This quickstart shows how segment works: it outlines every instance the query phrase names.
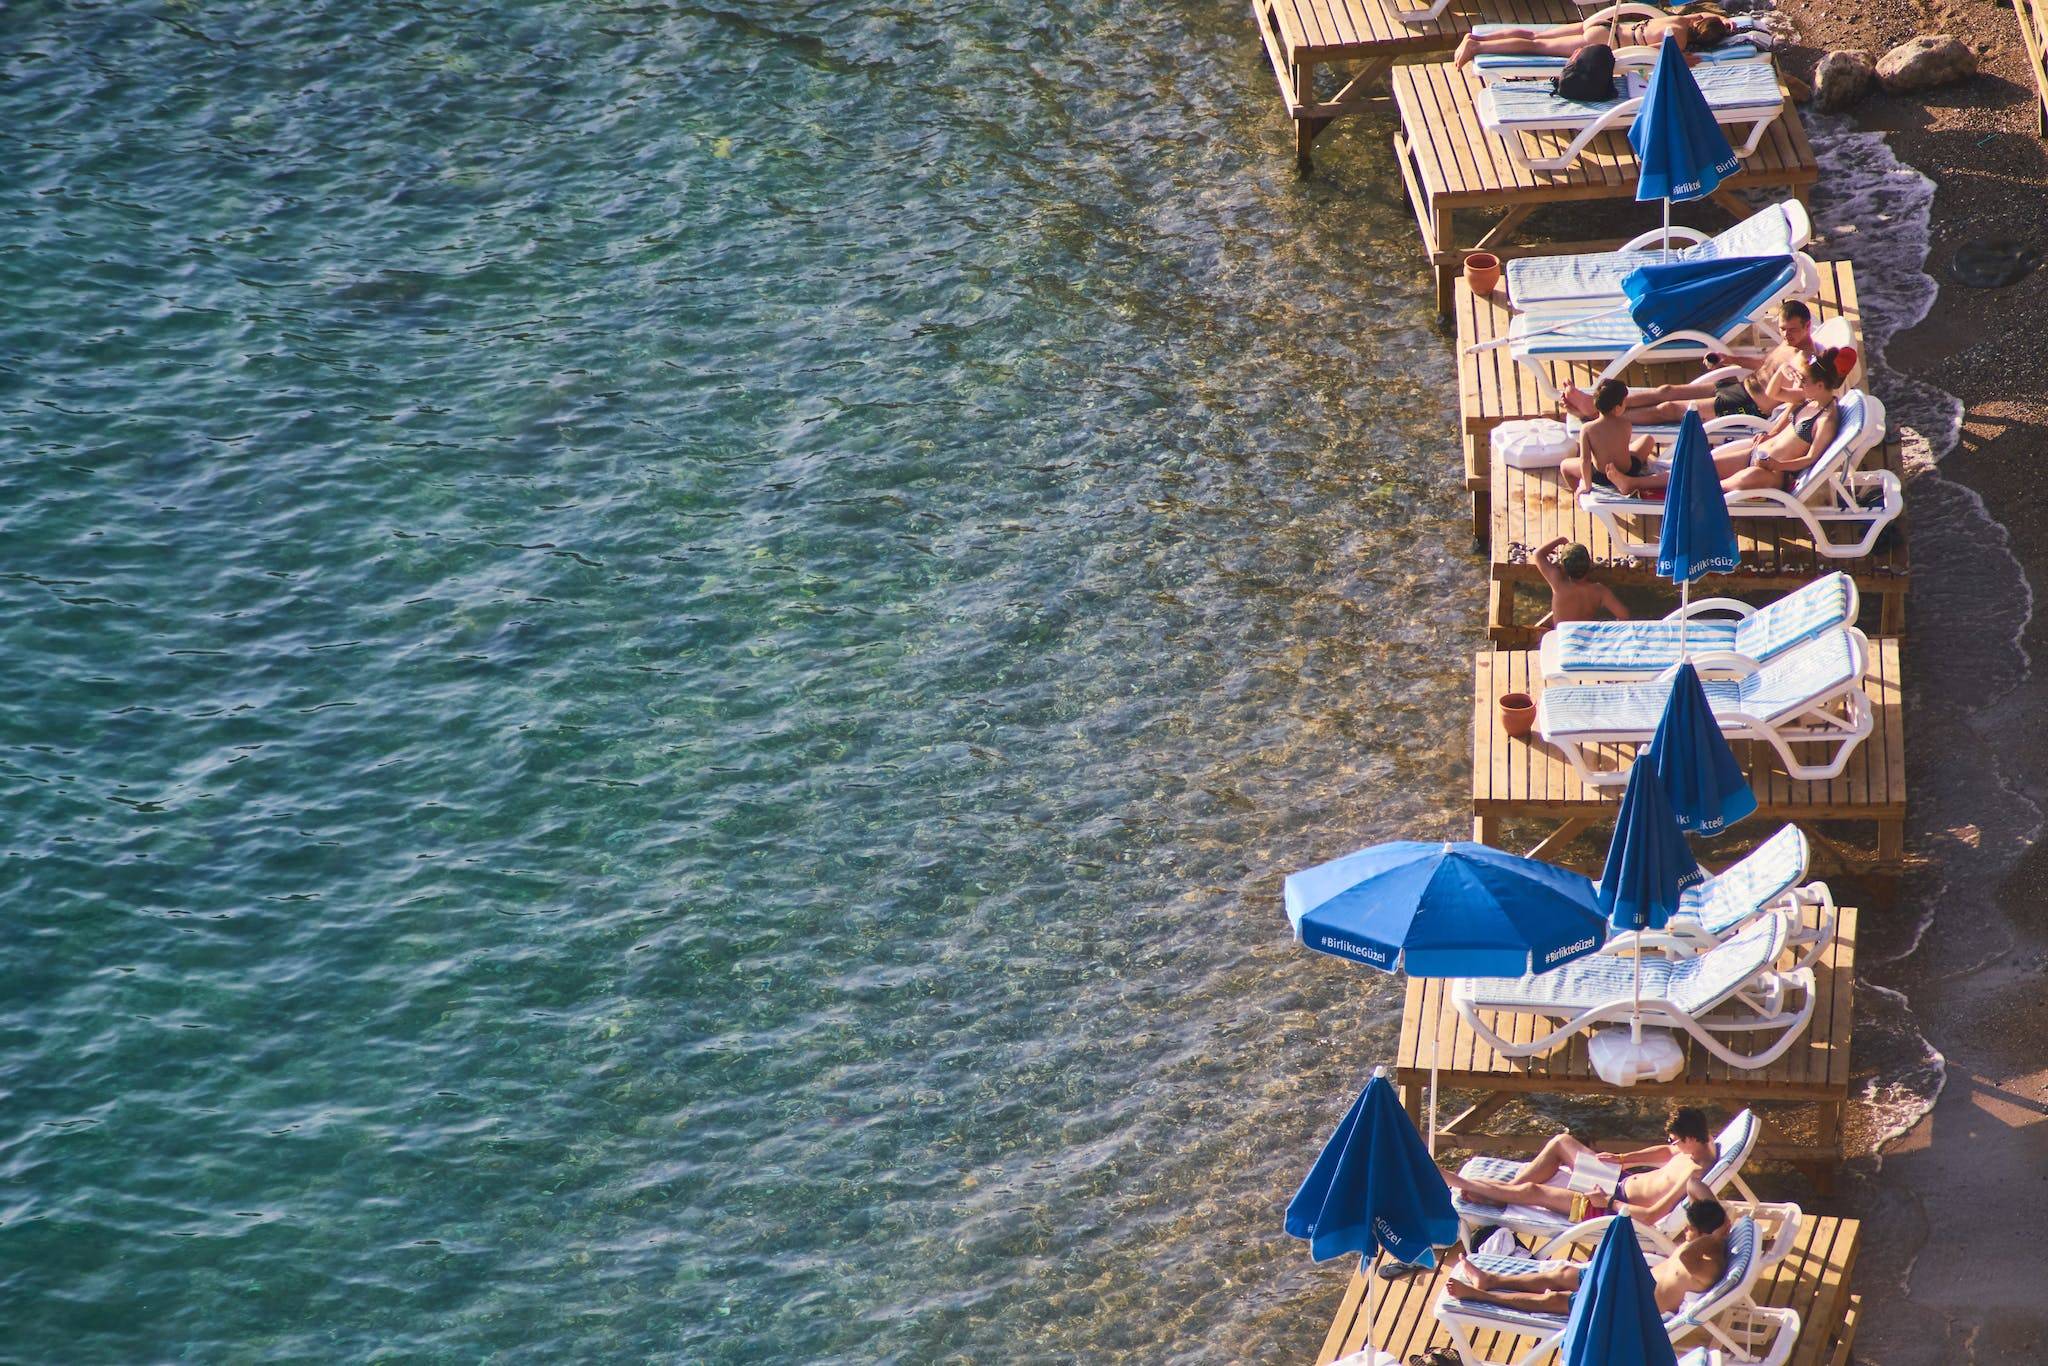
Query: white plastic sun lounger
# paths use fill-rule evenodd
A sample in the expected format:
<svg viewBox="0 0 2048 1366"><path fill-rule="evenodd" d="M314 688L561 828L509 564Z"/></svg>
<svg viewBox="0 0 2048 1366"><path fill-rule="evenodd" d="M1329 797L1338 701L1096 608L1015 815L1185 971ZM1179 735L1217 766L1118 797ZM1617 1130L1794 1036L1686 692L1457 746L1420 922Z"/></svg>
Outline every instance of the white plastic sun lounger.
<svg viewBox="0 0 2048 1366"><path fill-rule="evenodd" d="M1784 1366L1799 1336L1802 1319L1795 1309L1758 1306L1752 1296L1760 1270L1783 1255L1771 1256L1756 1218L1744 1214L1732 1220L1727 1237L1727 1261L1721 1276L1709 1290L1690 1296L1679 1312L1663 1315L1663 1326L1674 1345L1701 1335L1721 1351L1726 1366ZM1433 1311L1453 1339L1453 1346L1464 1366L1531 1366L1557 1349L1566 1329L1569 1314L1550 1314L1454 1298L1440 1291ZM1546 1257L1506 1257L1477 1253L1470 1259L1478 1268L1502 1275L1542 1270ZM1517 1337L1534 1337L1536 1342L1516 1357L1489 1357L1480 1345L1481 1339L1498 1344ZM1788 1248L1798 1230L1797 1216L1770 1239L1771 1249ZM1558 1244L1541 1249L1545 1255L1563 1250Z"/></svg>
<svg viewBox="0 0 2048 1366"><path fill-rule="evenodd" d="M1868 662L1868 641L1856 628L1835 628L1783 653L1742 679L1703 679L1700 685L1725 737L1770 744L1790 777L1804 782L1838 778L1851 755L1874 726L1874 713L1861 684ZM1583 781L1598 788L1626 782L1627 768L1595 768L1584 753L1589 746L1648 743L1653 737L1672 684L1668 675L1649 683L1581 685L1545 688L1537 704L1536 728L1545 740L1559 748ZM1799 749L1821 749L1820 763L1801 762Z"/></svg>
<svg viewBox="0 0 2048 1366"><path fill-rule="evenodd" d="M1645 1026L1682 1030L1722 1062L1743 1070L1763 1069L1785 1053L1810 1021L1816 1002L1812 968L1779 971L1775 965L1787 946L1789 928L1786 916L1771 913L1704 952L1678 959L1646 954L1641 957L1641 1011ZM1504 1058L1537 1056L1596 1026L1631 1019L1636 963L1631 957L1602 951L1540 976L1453 979L1451 995L1455 1009L1476 1034ZM1484 1020L1488 1014L1561 1018L1561 1024L1529 1042L1511 1042ZM1754 1053L1737 1053L1717 1036L1732 1033L1768 1033L1772 1040Z"/></svg>
<svg viewBox="0 0 2048 1366"><path fill-rule="evenodd" d="M1838 401L1838 428L1828 448L1786 490L1752 489L1727 494L1727 505L1732 518L1771 517L1791 518L1805 525L1820 556L1833 559L1858 558L1870 554L1881 534L1904 510L1903 483L1893 471L1858 469L1862 459L1885 439L1886 415L1882 401L1861 390L1844 390ZM1633 498L1596 488L1580 496L1580 505L1602 521L1615 546L1636 558L1654 558L1657 548L1656 527L1647 528L1646 535L1629 535L1620 524L1623 517L1659 523L1665 508L1660 500ZM1832 531L1839 528L1856 537L1852 540L1835 540Z"/></svg>
<svg viewBox="0 0 2048 1366"><path fill-rule="evenodd" d="M1587 303L1594 300L1620 301L1623 281L1629 272L1643 265L1735 257L1783 255L1804 249L1811 241L1811 221L1804 207L1795 198L1759 211L1718 234L1708 236L1692 228L1674 225L1670 233L1675 246L1668 258L1662 249L1662 230L1647 231L1611 252L1521 257L1506 262L1505 277L1512 303L1523 310L1544 305Z"/></svg>
<svg viewBox="0 0 2048 1366"><path fill-rule="evenodd" d="M1761 665L1833 628L1855 624L1860 606L1858 591L1848 575L1835 571L1759 609L1726 597L1697 600L1660 620L1564 622L1541 638L1538 662L1546 684L1651 678L1680 662L1681 628L1685 639L1685 656L1703 676L1741 677L1755 672Z"/></svg>
<svg viewBox="0 0 2048 1366"><path fill-rule="evenodd" d="M1480 87L1475 106L1484 130L1502 139L1512 159L1532 171L1555 171L1571 166L1594 140L1606 133L1624 131L1641 106L1646 83L1638 71L1627 74L1629 97L1601 102L1575 101L1556 96L1547 77L1505 80ZM1739 157L1746 158L1755 151L1768 127L1781 115L1785 100L1774 66L1768 62L1701 63L1692 72L1718 123L1747 130L1730 139ZM1572 133L1567 147L1551 156L1532 156L1523 141L1522 134Z"/></svg>
<svg viewBox="0 0 2048 1366"><path fill-rule="evenodd" d="M1470 67L1483 82L1553 76L1566 67L1568 57L1522 53L1515 54L1496 53L1476 55ZM1695 53L1701 65L1737 61L1771 61L1769 54L1741 36L1756 29L1754 23L1747 29L1738 27L1727 41ZM1617 47L1614 51L1617 68L1652 68L1661 49L1654 45ZM1660 7L1638 3L1619 5L1619 18L1625 21L1666 16L1667 12ZM1511 29L1529 27L1510 23L1475 24L1471 31L1475 36L1484 37Z"/></svg>
<svg viewBox="0 0 2048 1366"><path fill-rule="evenodd" d="M1511 357L1531 371L1546 398L1557 399L1558 391L1548 369L1551 363L1587 362L1604 364L1598 380L1616 377L1638 362L1665 363L1702 358L1710 352L1728 350L1753 337L1768 345L1778 344L1777 306L1787 299L1816 297L1821 280L1816 264L1802 252L1788 256L1784 268L1719 321L1705 328L1676 330L1647 341L1619 298L1540 305L1511 318L1507 341Z"/></svg>
<svg viewBox="0 0 2048 1366"><path fill-rule="evenodd" d="M1834 939L1838 911L1830 888L1823 882L1803 883L1811 854L1806 836L1797 826L1787 825L1736 863L1683 891L1679 906L1663 930L1617 935L1605 947L1621 954L1638 945L1647 950L1668 949L1685 956L1710 948L1766 914L1782 912L1787 922L1787 945L1802 952L1796 967L1811 967ZM1818 907L1817 925L1810 930L1803 924L1803 912Z"/></svg>
<svg viewBox="0 0 2048 1366"><path fill-rule="evenodd" d="M1605 1218L1574 1223L1566 1214L1537 1206L1523 1205L1501 1206L1453 1193L1452 1204L1465 1230L1468 1246L1477 1230L1490 1226L1507 1228L1518 1237L1555 1240L1587 1224L1604 1226ZM1701 1182L1717 1195L1730 1184L1748 1202L1755 1203L1756 1197L1741 1176L1741 1170L1753 1153L1761 1135L1761 1122L1752 1110L1743 1110L1728 1122L1714 1140L1716 1160L1700 1177ZM1461 1177L1499 1181L1518 1180L1525 1163L1515 1159L1476 1156L1459 1168ZM1675 1236L1685 1219L1683 1202L1657 1223L1656 1228L1666 1236Z"/></svg>

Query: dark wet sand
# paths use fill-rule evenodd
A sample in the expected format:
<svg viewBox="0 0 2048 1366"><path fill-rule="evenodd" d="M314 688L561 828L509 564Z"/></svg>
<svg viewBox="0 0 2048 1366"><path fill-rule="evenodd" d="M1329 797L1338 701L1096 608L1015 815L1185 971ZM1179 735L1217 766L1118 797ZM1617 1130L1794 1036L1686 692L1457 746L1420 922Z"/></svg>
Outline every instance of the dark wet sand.
<svg viewBox="0 0 2048 1366"><path fill-rule="evenodd" d="M1867 1305L1857 1360L1877 1366L1970 1366L2048 1361L2048 865L2035 839L2039 807L2048 806L2048 695L2008 642L2017 628L2028 658L2048 660L2048 611L2021 624L2023 592L1989 530L1955 487L1920 479L1914 486L1914 591L1908 619L1913 851L1927 866L1904 879L1895 911L1864 918L1866 994L1888 988L1906 993L1919 1031L1947 1058L1947 1085L1933 1111L1882 1156L1853 1161L1835 1205L1868 1220L1858 1281ZM1968 290L1947 273L1955 249L1975 238L2014 234L2048 243L2048 149L2036 136L2033 97L2012 10L1976 0L1876 0L1841 9L1801 0L1785 7L1815 47L1884 49L1919 32L1947 32L1988 47L1976 82L1921 99L1879 97L1858 112L1863 128L1889 133L1893 152L1937 182L1928 270L1943 290L1925 323L1892 339L1887 358L1892 370L1939 385L1966 405L1960 445L1941 462L1941 474L1976 492L2009 535L2009 553L2037 592L2048 585L2048 270L2001 290ZM1882 962L1912 949L1920 910L1932 906L1935 920L1911 958Z"/></svg>

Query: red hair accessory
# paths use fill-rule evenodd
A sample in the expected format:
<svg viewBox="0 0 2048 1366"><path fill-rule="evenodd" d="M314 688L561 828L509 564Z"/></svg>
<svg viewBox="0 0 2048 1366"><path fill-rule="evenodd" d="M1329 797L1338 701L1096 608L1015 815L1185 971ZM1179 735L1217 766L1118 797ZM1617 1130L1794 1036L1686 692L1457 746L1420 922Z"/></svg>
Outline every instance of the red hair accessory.
<svg viewBox="0 0 2048 1366"><path fill-rule="evenodd" d="M1846 379L1853 371L1859 359L1857 351L1851 347L1837 348L1834 360L1836 371L1839 377Z"/></svg>

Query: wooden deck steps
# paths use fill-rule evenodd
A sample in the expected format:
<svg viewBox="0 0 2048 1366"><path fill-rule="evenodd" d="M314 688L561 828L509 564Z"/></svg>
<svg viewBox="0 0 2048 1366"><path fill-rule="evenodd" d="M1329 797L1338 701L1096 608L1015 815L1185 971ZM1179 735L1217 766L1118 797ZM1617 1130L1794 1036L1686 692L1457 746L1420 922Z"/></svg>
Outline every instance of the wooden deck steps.
<svg viewBox="0 0 2048 1366"><path fill-rule="evenodd" d="M1760 1275L1752 1298L1763 1307L1789 1307L1800 1313L1802 1328L1786 1366L1848 1366L1861 1305L1848 1288L1859 1250L1860 1226L1857 1220L1807 1216L1788 1255ZM1432 1347L1450 1347L1450 1338L1434 1318L1432 1307L1441 1291L1441 1271L1415 1275L1393 1282L1378 1280L1371 1286L1371 1324L1365 1318L1368 1267L1362 1267L1350 1279L1317 1360L1325 1366L1370 1344L1393 1353L1400 1362ZM1535 1339L1498 1334L1477 1343L1493 1362L1512 1362L1535 1345ZM1553 1351L1526 1366L1553 1366L1559 1359ZM1694 1336L1679 1345L1685 1349L1705 1340Z"/></svg>
<svg viewBox="0 0 2048 1366"><path fill-rule="evenodd" d="M1502 467L1491 471L1487 513L1491 587L1487 619L1488 639L1500 646L1531 646L1539 634L1532 623L1548 611L1548 592L1534 555L1555 536L1586 545L1600 580L1616 588L1654 591L1675 610L1678 590L1655 574L1653 561L1629 556L1614 544L1605 524L1580 507L1574 491L1555 470L1519 470ZM1791 518L1741 518L1734 520L1743 565L1735 574L1709 576L1694 586L1693 597L1736 596L1764 601L1839 569L1854 580L1864 607L1862 624L1869 634L1903 635L1910 568L1906 516L1896 520L1870 556L1837 559L1820 555L1807 528ZM1861 469L1888 469L1903 476L1903 447L1893 439L1865 458Z"/></svg>
<svg viewBox="0 0 2048 1366"><path fill-rule="evenodd" d="M1441 62L1401 64L1390 71L1390 85L1402 128L1394 137L1394 148L1423 241L1423 247L1437 273L1439 310L1451 312L1451 288L1469 251L1484 250L1502 257L1612 247L1615 241L1519 244L1513 238L1532 213L1546 205L1632 199L1639 166L1622 131L1604 135L1571 167L1553 172L1532 171L1513 159L1502 139L1483 130L1476 110L1477 78ZM1818 178L1818 165L1797 111L1790 102L1737 174L1723 182L1712 201L1738 219L1753 211L1739 192L1774 188L1802 198ZM1484 230L1460 231L1459 215L1486 215L1491 223ZM1645 204L1642 228L1656 225L1653 207ZM1539 145L1544 139L1520 134Z"/></svg>
<svg viewBox="0 0 2048 1366"><path fill-rule="evenodd" d="M1761 1071L1732 1068L1680 1033L1687 1066L1674 1081L1617 1088L1599 1079L1590 1065L1584 1032L1538 1057L1518 1059L1503 1056L1471 1028L1448 999L1448 984L1441 979L1408 979L1394 1074L1411 1114L1421 1127L1434 1040L1441 1094L1476 1092L1480 1097L1460 1114L1440 1105L1439 1146L1490 1154L1531 1155L1546 1135L1505 1135L1487 1131L1490 1119L1517 1096L1535 1093L1615 1097L1671 1103L1711 1103L1732 1110L1755 1105L1768 1122L1772 1105L1795 1105L1810 1114L1795 1136L1781 1126L1767 1127L1759 1155L1801 1165L1825 1190L1842 1158L1842 1119L1849 1097L1858 915L1852 907L1839 909L1836 937L1815 965L1816 1007L1810 1024L1785 1055ZM1529 1042L1556 1027L1533 1016L1487 1015L1486 1025L1511 1042ZM1738 1051L1760 1051L1770 1040L1733 1032L1723 1037ZM1808 927L1818 924L1818 909L1805 911Z"/></svg>
<svg viewBox="0 0 2048 1366"><path fill-rule="evenodd" d="M1315 138L1335 119L1357 111L1381 97L1381 80L1398 58L1448 51L1477 23L1501 22L1540 27L1578 20L1582 11L1569 0L1453 0L1438 17L1410 22L1399 17L1400 9L1422 9L1423 5L1398 6L1386 0L1253 0L1253 14L1286 108L1295 125L1297 160L1306 167ZM1335 88L1319 95L1316 74L1324 69L1336 77Z"/></svg>
<svg viewBox="0 0 2048 1366"><path fill-rule="evenodd" d="M1890 638L1872 639L1871 660L1863 685L1874 711L1875 727L1851 755L1841 777L1828 782L1789 778L1771 747L1746 740L1732 746L1749 777L1760 807L1744 824L1767 831L1789 822L1801 825L1823 849L1839 851L1847 845L1848 834L1832 827L1845 823L1875 825L1875 849L1853 856L1856 863L1874 871L1896 870L1903 858L1906 787L1900 641ZM1473 723L1472 809L1475 839L1503 848L1504 822L1515 819L1541 821L1553 827L1533 852L1550 857L1579 833L1613 819L1623 787L1597 789L1585 783L1561 752L1534 733L1519 739L1506 736L1499 716L1499 698L1507 692L1522 692L1539 698L1543 687L1534 651L1482 651L1476 657ZM1593 762L1611 767L1634 746L1592 746Z"/></svg>

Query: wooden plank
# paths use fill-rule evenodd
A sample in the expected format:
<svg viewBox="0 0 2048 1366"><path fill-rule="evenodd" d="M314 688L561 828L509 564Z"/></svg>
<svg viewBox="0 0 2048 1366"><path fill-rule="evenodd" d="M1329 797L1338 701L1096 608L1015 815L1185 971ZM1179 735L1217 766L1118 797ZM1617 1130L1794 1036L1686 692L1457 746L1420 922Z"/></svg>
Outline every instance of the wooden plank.
<svg viewBox="0 0 2048 1366"><path fill-rule="evenodd" d="M1583 816L1602 823L1611 818L1622 789L1620 783L1600 789L1587 784L1561 752L1533 733L1524 739L1507 739L1498 720L1499 697L1507 691L1523 691L1539 698L1543 689L1532 650L1482 651L1475 658L1472 802L1474 815L1562 822ZM1863 684L1874 714L1874 731L1852 753L1845 768L1849 783L1794 780L1785 775L1774 750L1759 742L1737 741L1732 747L1750 779L1759 804L1756 820L1761 824L1904 820L1907 800L1905 769L1887 756L1904 755L1901 642L1889 637L1871 641L1871 665ZM1598 749L1598 762L1617 764L1630 760L1634 745L1617 745Z"/></svg>
<svg viewBox="0 0 2048 1366"><path fill-rule="evenodd" d="M1801 1316L1800 1331L1789 1357L1789 1366L1832 1366L1845 1361L1854 1336L1858 1299L1848 1291L1860 1247L1860 1224L1854 1220L1812 1215L1804 1219L1788 1253L1760 1273L1751 1296L1758 1305L1794 1308ZM1389 1282L1381 1280L1373 1284L1371 1322L1365 1320L1365 1280L1374 1270L1363 1263L1349 1280L1317 1361L1325 1366L1370 1344L1403 1360L1434 1347L1450 1347L1449 1335L1436 1320L1433 1307L1441 1295L1444 1272L1439 1269ZM1475 1343L1490 1361L1515 1361L1535 1346L1536 1339L1504 1333L1475 1334ZM1533 1359L1527 1366L1553 1366L1559 1359L1554 1351ZM1681 1351L1710 1339L1695 1333L1678 1341ZM1581 1261L1591 1254L1591 1246L1575 1249L1572 1255Z"/></svg>

